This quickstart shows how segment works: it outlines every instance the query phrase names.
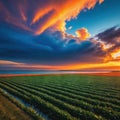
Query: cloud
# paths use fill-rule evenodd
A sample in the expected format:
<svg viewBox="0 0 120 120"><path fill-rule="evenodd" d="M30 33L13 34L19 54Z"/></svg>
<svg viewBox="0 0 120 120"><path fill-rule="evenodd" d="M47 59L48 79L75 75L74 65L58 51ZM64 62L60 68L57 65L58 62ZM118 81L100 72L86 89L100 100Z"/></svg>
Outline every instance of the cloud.
<svg viewBox="0 0 120 120"><path fill-rule="evenodd" d="M82 28L78 30L77 29L76 33L78 37L82 40L86 40L87 39L91 36L87 29L86 28Z"/></svg>
<svg viewBox="0 0 120 120"><path fill-rule="evenodd" d="M108 29L98 34L96 37L99 37L97 38L103 41L108 44L115 44L119 42L120 42L117 38L119 38L120 36L120 28L118 26L114 26L114 27Z"/></svg>
<svg viewBox="0 0 120 120"><path fill-rule="evenodd" d="M68 0L45 0L43 3L43 0L35 0L37 1L31 0L22 0L18 1L14 0L11 1L7 0L1 0L0 3L0 21L6 22L26 31L39 35L40 34L50 27L52 27L56 30L65 30L65 22L68 20L75 18L82 10L87 9L93 8L97 2L100 2L101 4L101 0L74 0L76 1Z"/></svg>
<svg viewBox="0 0 120 120"><path fill-rule="evenodd" d="M72 28L72 26L70 26L69 25L68 30L71 30Z"/></svg>
<svg viewBox="0 0 120 120"><path fill-rule="evenodd" d="M18 62L23 63L35 64L52 65L59 65L77 63L100 63L112 60L113 58L112 59L111 53L109 49L104 49L104 45L106 44L100 41L104 41L104 39L100 38L100 34L105 36L104 32L103 32L98 35L97 36L97 40L95 35L95 38L91 38L85 41L82 41L78 37L70 35L64 32L60 31L51 31L51 29L44 31L41 35L37 36L32 36L29 34L24 34L18 30L18 31L11 28L9 28L9 30L7 25L5 30L5 26L3 26L4 30L4 32L2 28L0 31L1 35L0 47L1 51L0 52L0 58L3 60ZM116 29L114 34L118 32L119 30L120 29ZM7 31L8 35L6 37L6 33ZM113 37L114 40L117 37ZM78 43L77 41L81 41L81 42Z"/></svg>
<svg viewBox="0 0 120 120"><path fill-rule="evenodd" d="M107 52L112 54L116 53L120 51L120 28L116 26L113 27L106 30L101 33L100 33L96 36L98 40L104 42L105 45L109 45L110 47L107 48Z"/></svg>
<svg viewBox="0 0 120 120"><path fill-rule="evenodd" d="M82 40L78 37L70 35L62 31L51 31L51 29L48 29L38 36L34 36L28 33L23 33L23 32L19 30L15 30L7 25L2 23L0 31L0 58L2 61L0 65L1 69L6 68L13 68L36 69L61 69L65 68L66 65L68 69L76 68L77 69L82 67L82 68L86 67L83 65L87 65L90 64L90 67L94 66L94 68L98 64L103 64L107 63L111 61L119 61L119 59L118 58L114 58L113 53L120 51L120 43L119 45L120 35L119 37L120 28L118 27L113 27L106 30L100 33L94 37L86 40L84 41ZM104 46L108 45L106 48ZM108 44L112 44L112 46L110 45ZM69 67L72 66L72 68ZM7 36L6 34L7 31Z"/></svg>
<svg viewBox="0 0 120 120"><path fill-rule="evenodd" d="M99 2L100 4L104 2L104 0L99 0Z"/></svg>
<svg viewBox="0 0 120 120"><path fill-rule="evenodd" d="M80 12L85 9L90 9L94 7L97 2L102 3L104 0L74 0L76 1L68 0L44 0L44 2L41 0L32 1L34 0L22 0L18 1L14 0L12 1L6 0L1 0L0 3L0 60L2 60L0 65L4 68L4 65L11 67L22 67L26 66L26 68L39 68L43 69L45 68L49 69L54 68L54 69L61 68L61 66L65 67L65 65L71 65L77 64L78 65L87 64L91 64L91 66L94 64L104 63L112 61L118 61L118 58L114 59L114 55L120 51L120 28L116 26L108 29L98 34L94 38L89 38L90 34L86 28L82 28L76 31L77 36L72 35L65 32L66 28L65 27L67 21L77 17ZM77 68L81 66L76 66ZM70 70L70 66L68 67ZM31 65L31 67L28 66Z"/></svg>

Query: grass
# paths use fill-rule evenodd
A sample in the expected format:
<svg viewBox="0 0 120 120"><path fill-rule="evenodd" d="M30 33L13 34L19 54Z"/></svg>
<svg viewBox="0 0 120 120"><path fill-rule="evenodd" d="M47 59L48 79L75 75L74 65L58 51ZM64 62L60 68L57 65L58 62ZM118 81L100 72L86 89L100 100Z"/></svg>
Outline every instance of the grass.
<svg viewBox="0 0 120 120"><path fill-rule="evenodd" d="M120 118L120 77L100 76L75 75L54 75L52 76L26 76L14 77L0 78L0 88L3 90L8 92L9 94L15 96L13 97L7 97L15 104L22 109L28 113L32 118L40 120L44 119L48 119L45 116L46 114L48 118L49 119L56 120L119 120ZM22 102L23 100L25 104L20 103L16 98L19 98ZM32 107L27 108L27 104L28 104ZM44 116L42 116L38 113L42 113ZM34 108L36 109L31 109Z"/></svg>

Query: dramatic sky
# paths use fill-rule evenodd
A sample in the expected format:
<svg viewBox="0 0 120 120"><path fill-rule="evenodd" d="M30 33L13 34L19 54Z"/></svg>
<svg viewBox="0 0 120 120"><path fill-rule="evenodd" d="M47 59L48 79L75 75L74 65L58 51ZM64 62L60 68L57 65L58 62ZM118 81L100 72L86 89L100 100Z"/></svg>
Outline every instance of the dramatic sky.
<svg viewBox="0 0 120 120"><path fill-rule="evenodd" d="M120 12L120 0L0 0L0 70L120 70Z"/></svg>

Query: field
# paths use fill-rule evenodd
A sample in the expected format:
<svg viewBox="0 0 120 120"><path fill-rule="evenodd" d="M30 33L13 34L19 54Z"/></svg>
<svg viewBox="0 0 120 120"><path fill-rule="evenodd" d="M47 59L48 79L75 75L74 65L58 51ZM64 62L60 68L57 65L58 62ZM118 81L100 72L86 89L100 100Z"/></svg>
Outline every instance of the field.
<svg viewBox="0 0 120 120"><path fill-rule="evenodd" d="M0 120L34 120L32 119L31 118L31 117L24 113L26 112L23 111L18 107L10 101L0 93Z"/></svg>
<svg viewBox="0 0 120 120"><path fill-rule="evenodd" d="M48 76L20 76L12 77L0 78L0 93L4 96L10 101L25 112L35 120L120 120L120 77L104 76L98 76L78 75L53 75Z"/></svg>

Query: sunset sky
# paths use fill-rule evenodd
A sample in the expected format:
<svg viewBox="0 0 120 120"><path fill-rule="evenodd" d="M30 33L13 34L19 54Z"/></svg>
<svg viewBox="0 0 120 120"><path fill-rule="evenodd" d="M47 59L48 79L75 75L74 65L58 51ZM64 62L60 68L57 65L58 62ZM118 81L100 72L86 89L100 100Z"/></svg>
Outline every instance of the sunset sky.
<svg viewBox="0 0 120 120"><path fill-rule="evenodd" d="M120 70L120 12L120 0L0 0L0 70Z"/></svg>

